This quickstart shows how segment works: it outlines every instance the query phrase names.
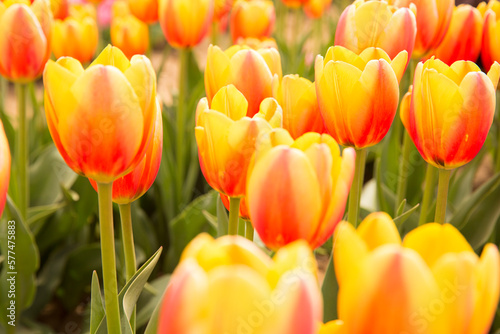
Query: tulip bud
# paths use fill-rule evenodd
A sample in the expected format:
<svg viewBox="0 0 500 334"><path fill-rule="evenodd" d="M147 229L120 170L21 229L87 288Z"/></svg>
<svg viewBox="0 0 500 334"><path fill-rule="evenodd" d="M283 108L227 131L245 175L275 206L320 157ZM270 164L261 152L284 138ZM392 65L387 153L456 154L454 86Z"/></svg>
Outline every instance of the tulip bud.
<svg viewBox="0 0 500 334"><path fill-rule="evenodd" d="M196 333L201 334L224 333L285 334L317 334L322 314L322 302L316 277L316 262L311 251L304 242L297 242L280 249L272 260L254 244L240 236L225 236L215 240L207 234L201 234L192 241L183 252L180 263L173 274L165 294L159 314L158 333Z"/></svg>
<svg viewBox="0 0 500 334"><path fill-rule="evenodd" d="M155 23L158 19L158 0L128 0L129 7L132 14L143 22L148 24Z"/></svg>
<svg viewBox="0 0 500 334"><path fill-rule="evenodd" d="M203 38L207 35L213 16L213 0L159 0L159 18L161 27L168 42L173 46L179 48L187 48L192 47L200 43Z"/></svg>
<svg viewBox="0 0 500 334"><path fill-rule="evenodd" d="M131 172L143 158L151 140L156 112L156 77L150 61L145 56L134 56L130 62L118 48L108 46L85 71L78 61L72 58L60 58L57 62L49 61L44 71L45 107L48 126L55 144L65 161L74 171L99 183L109 183Z"/></svg>
<svg viewBox="0 0 500 334"><path fill-rule="evenodd" d="M399 88L398 81L403 75L407 61L407 52L403 50L393 60L380 48L367 48L358 55L340 46L336 46L329 49L324 59L320 56L316 57L315 72L316 86L319 107L328 131L337 142L344 146L352 146L358 149L365 148L379 143L387 133L392 123L396 113L399 100Z"/></svg>
<svg viewBox="0 0 500 334"><path fill-rule="evenodd" d="M0 74L12 81L21 82L28 82L33 80L40 76L50 55L50 33L52 26L52 15L48 0L35 0L30 7L22 1L11 1L6 3L0 2Z"/></svg>
<svg viewBox="0 0 500 334"><path fill-rule="evenodd" d="M139 54L145 54L149 47L149 30L148 25L130 13L128 8L124 9L118 8L122 6L127 7L129 6L125 3L120 1L116 1L113 6L113 13L110 30L111 40L112 44L122 50L123 52L129 59L133 56Z"/></svg>
<svg viewBox="0 0 500 334"><path fill-rule="evenodd" d="M331 236L337 223L342 219L354 172L355 153L352 148L345 149L341 158L339 146L331 136L314 133L307 133L294 141L285 129L277 129L272 132L260 136L256 150L255 160L248 172L247 185L247 199L251 221L262 240L270 249L277 249L296 240L303 239L313 248L319 247Z"/></svg>
<svg viewBox="0 0 500 334"><path fill-rule="evenodd" d="M240 38L255 38L260 39L270 37L274 26L275 18L275 10L273 2L269 0L256 0L252 1L240 1L236 3L231 12L230 27L231 34L234 44Z"/></svg>
<svg viewBox="0 0 500 334"><path fill-rule="evenodd" d="M471 161L477 154L481 148L492 124L495 110L495 92L500 74L500 64L494 63L487 75L482 72L476 64L468 61L458 61L449 66L437 59L432 58L423 63L419 63L416 68L412 92L402 103L401 112L401 120L424 160L438 168L451 169L459 167Z"/></svg>

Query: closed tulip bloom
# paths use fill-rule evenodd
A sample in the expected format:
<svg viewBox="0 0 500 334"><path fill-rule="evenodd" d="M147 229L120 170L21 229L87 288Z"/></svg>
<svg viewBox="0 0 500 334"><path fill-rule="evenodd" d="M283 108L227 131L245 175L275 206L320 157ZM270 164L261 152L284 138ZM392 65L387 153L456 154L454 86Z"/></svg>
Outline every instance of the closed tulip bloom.
<svg viewBox="0 0 500 334"><path fill-rule="evenodd" d="M477 256L465 239L456 228L448 224L442 225L434 223L426 224L408 233L402 243L397 228L391 218L386 213L375 213L368 216L356 230L347 222L340 223L335 233L334 256L335 269L339 286L338 303L338 316L343 322L343 333L356 334L376 333L441 334L457 334L488 333L498 302L500 284L500 258L497 247L491 244L485 246L481 258Z"/></svg>
<svg viewBox="0 0 500 334"><path fill-rule="evenodd" d="M317 19L323 16L324 12L329 8L332 2L332 0L310 0L305 4L304 9L304 11L308 17L315 19Z"/></svg>
<svg viewBox="0 0 500 334"><path fill-rule="evenodd" d="M72 58L60 58L57 62L49 61L44 71L45 107L48 126L55 144L65 161L74 171L99 183L110 183L132 171L143 158L151 140L156 112L156 77L150 61L145 56L134 56L130 62L118 48L108 46L85 71L78 61Z"/></svg>
<svg viewBox="0 0 500 334"><path fill-rule="evenodd" d="M449 27L455 3L455 0L395 0L393 4L397 7L409 7L414 4L416 8L417 33L413 53L411 57L418 60L425 56L433 49L439 45L443 39Z"/></svg>
<svg viewBox="0 0 500 334"><path fill-rule="evenodd" d="M283 128L287 130L294 140L308 132L313 132L324 133L324 126L323 119L319 110L316 94L315 84L308 80L297 75L287 75L280 81L276 77L273 86L273 95L283 109Z"/></svg>
<svg viewBox="0 0 500 334"><path fill-rule="evenodd" d="M150 24L158 21L158 0L128 0L129 7L132 14L139 19L145 23Z"/></svg>
<svg viewBox="0 0 500 334"><path fill-rule="evenodd" d="M413 88L411 94L406 96L406 102L402 102L401 115L402 122L425 161L439 168L450 169L457 168L471 161L477 154L483 145L493 121L495 109L495 91L498 83L500 72L500 65L494 63L487 75L482 73L477 65L468 61L458 61L449 66L438 60L433 58L423 63L419 63L416 69Z"/></svg>
<svg viewBox="0 0 500 334"><path fill-rule="evenodd" d="M449 28L443 40L435 50L430 53L448 65L452 65L455 61L462 60L476 61L481 50L483 24L483 20L481 14L478 9L467 4L463 4L455 7ZM490 64L487 68L491 66Z"/></svg>
<svg viewBox="0 0 500 334"><path fill-rule="evenodd" d="M339 20L335 36L335 45L343 46L358 54L368 47L377 47L383 49L391 59L395 58L401 51L406 50L410 58L414 47L417 30L414 5L410 8L398 8L390 5L384 1L357 0L347 7L342 14Z"/></svg>
<svg viewBox="0 0 500 334"><path fill-rule="evenodd" d="M153 184L158 173L161 162L163 142L163 126L161 108L158 101L157 106L155 120L155 125L152 139L144 156L140 163L135 167L133 171L126 175L115 180L112 187L112 196L113 202L121 205L131 203L137 200L145 194ZM95 181L91 179L89 181L97 192L97 185Z"/></svg>
<svg viewBox="0 0 500 334"><path fill-rule="evenodd" d="M204 176L210 186L221 193L230 197L244 197L246 193L246 179L248 167L254 152L256 140L261 133L273 129L269 121L275 126L281 126L281 110L276 102L268 101L263 102L261 111L252 118L246 117L248 104L244 96L232 84L221 89L215 96L209 110L207 99L203 98L198 105L196 125L195 131L201 169Z"/></svg>
<svg viewBox="0 0 500 334"><path fill-rule="evenodd" d="M358 149L365 148L376 144L382 140L387 133L393 121L397 110L399 99L399 88L398 81L403 75L407 61L407 52L403 50L392 60L382 49L370 47L364 50L358 55L341 46L336 46L329 49L324 59L320 56L316 57L315 76L319 107L324 120L326 129L338 143L344 146L352 146Z"/></svg>
<svg viewBox="0 0 500 334"><path fill-rule="evenodd" d="M304 242L296 242L278 251L272 260L253 243L239 236L225 236L215 240L207 234L201 234L192 241L183 252L179 265L174 272L165 294L159 314L158 333L166 334L189 333L207 334L220 333L289 334L317 334L322 314L322 301L316 277L316 261L311 251Z"/></svg>
<svg viewBox="0 0 500 334"><path fill-rule="evenodd" d="M52 32L52 50L56 59L65 56L74 58L82 63L86 63L92 60L98 44L98 38L99 34L97 24L95 10L93 6L89 4L83 5L71 5L70 14L71 15L62 20L59 19L55 20Z"/></svg>
<svg viewBox="0 0 500 334"><path fill-rule="evenodd" d="M50 55L50 34L52 26L52 14L50 10L50 5L48 0L36 0L29 6L26 1L18 0L13 0L4 3L0 1L0 74L10 80L18 82L28 82L33 80L40 76Z"/></svg>
<svg viewBox="0 0 500 334"><path fill-rule="evenodd" d="M484 3L479 4L478 8L484 17L484 22L482 38L482 45L481 56L482 62L485 68L490 68L495 61L500 62L500 24L498 24L498 20L500 20L500 1L493 0L488 2L488 4Z"/></svg>
<svg viewBox="0 0 500 334"><path fill-rule="evenodd" d="M230 23L230 29L232 38L234 43L240 38L247 38L251 37L260 39L261 38L270 37L274 26L276 14L273 2L269 0L255 0L251 1L237 1L231 12Z"/></svg>
<svg viewBox="0 0 500 334"><path fill-rule="evenodd" d="M66 18L69 14L69 1L67 0L50 0L51 8L51 10L53 14L53 18L62 20Z"/></svg>
<svg viewBox="0 0 500 334"><path fill-rule="evenodd" d="M354 172L355 153L352 148L345 149L341 158L339 146L333 138L326 134L308 133L294 141L285 129L277 129L260 137L255 156L255 162L248 172L247 187L247 199L252 223L264 243L271 249L277 249L296 240L303 239L313 248L317 248L331 236L337 223L342 219Z"/></svg>
<svg viewBox="0 0 500 334"><path fill-rule="evenodd" d="M311 0L280 0L287 6L293 8L297 8L308 3Z"/></svg>
<svg viewBox="0 0 500 334"><path fill-rule="evenodd" d="M149 47L149 30L148 25L133 15L129 13L129 9L121 9L116 7L124 6L128 6L126 3L118 1L113 4L113 14L110 31L111 39L112 44L122 50L123 52L129 59L138 54L145 54Z"/></svg>
<svg viewBox="0 0 500 334"><path fill-rule="evenodd" d="M279 53L276 49L271 47L254 50L247 46L235 45L223 52L219 47L211 45L208 50L207 63L205 74L205 86L207 98L210 105L215 94L223 87L227 85L232 84L243 94L248 102L248 112L247 116L251 117L258 112L262 101L266 98L272 96L272 84L274 75L282 76L281 61Z"/></svg>
<svg viewBox="0 0 500 334"><path fill-rule="evenodd" d="M9 145L4 129L3 124L0 120L0 218L2 215L3 211L6 201L9 184L10 179L11 157Z"/></svg>
<svg viewBox="0 0 500 334"><path fill-rule="evenodd" d="M178 48L185 48L192 47L200 43L207 34L213 17L213 0L159 0L159 21L164 34L169 44Z"/></svg>

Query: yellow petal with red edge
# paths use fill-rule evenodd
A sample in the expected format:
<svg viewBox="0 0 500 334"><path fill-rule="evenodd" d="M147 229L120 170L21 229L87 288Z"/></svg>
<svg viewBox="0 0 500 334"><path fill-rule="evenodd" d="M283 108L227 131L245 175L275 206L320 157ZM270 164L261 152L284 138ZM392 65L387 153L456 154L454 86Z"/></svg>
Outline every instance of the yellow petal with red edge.
<svg viewBox="0 0 500 334"><path fill-rule="evenodd" d="M89 67L93 66L98 65L112 66L118 68L121 72L125 72L131 65L129 59L125 55L119 48L108 45L91 64Z"/></svg>
<svg viewBox="0 0 500 334"><path fill-rule="evenodd" d="M270 70L273 75L277 75L280 80L282 77L282 73L281 60L279 52L274 48L262 48L257 51L263 58L268 66Z"/></svg>
<svg viewBox="0 0 500 334"><path fill-rule="evenodd" d="M398 82L400 82L406 69L406 65L408 62L408 53L406 50L402 50L404 51L399 52L397 56L390 63L398 79Z"/></svg>
<svg viewBox="0 0 500 334"><path fill-rule="evenodd" d="M280 128L275 128L270 131L260 134L256 143L256 148L254 158L254 160L258 160L262 156L274 147L281 145L291 146L294 142L293 138L292 138L287 130Z"/></svg>
<svg viewBox="0 0 500 334"><path fill-rule="evenodd" d="M391 217L386 212L377 212L369 215L362 221L357 230L358 235L365 241L366 245L370 251L380 246L387 244L394 244L401 245L401 239L397 228Z"/></svg>
<svg viewBox="0 0 500 334"><path fill-rule="evenodd" d="M282 125L283 112L281 107L278 103L274 98L266 98L261 103L259 111L254 117L258 117L263 119L267 121L273 128L280 128Z"/></svg>
<svg viewBox="0 0 500 334"><path fill-rule="evenodd" d="M410 115L411 103L413 86L411 84L408 91L405 95L404 95L401 101L400 106L400 117L403 124L407 132L411 134L410 119Z"/></svg>
<svg viewBox="0 0 500 334"><path fill-rule="evenodd" d="M248 108L248 103L245 97L233 84L223 87L217 92L213 98L211 105L211 109L218 111L222 113L231 119L236 121L246 116Z"/></svg>
<svg viewBox="0 0 500 334"><path fill-rule="evenodd" d="M230 58L217 46L210 45L208 49L207 61L205 73L204 77L205 87L207 98L210 104L217 91L221 88L229 83L230 67Z"/></svg>
<svg viewBox="0 0 500 334"><path fill-rule="evenodd" d="M82 64L77 60L73 58L67 57L62 57L57 60L56 63L61 66L73 73L73 74L77 76L81 76L83 74L84 70Z"/></svg>
<svg viewBox="0 0 500 334"><path fill-rule="evenodd" d="M480 68L474 62L468 61L456 61L449 67L457 74L458 80L458 82L455 82L459 85L460 83L466 75L470 72L479 72Z"/></svg>
<svg viewBox="0 0 500 334"><path fill-rule="evenodd" d="M406 235L403 241L403 245L404 247L413 249L419 253L431 269L438 259L445 254L450 253L473 252L473 250L467 241L459 231L453 226L449 224L441 225L437 223L430 223L421 226L413 230ZM433 245L433 247L429 247L429 245Z"/></svg>
<svg viewBox="0 0 500 334"><path fill-rule="evenodd" d="M197 108L195 114L195 123L197 127L199 124L199 120L200 116L203 111L209 110L209 107L208 100L205 96L204 98L200 99L197 105Z"/></svg>
<svg viewBox="0 0 500 334"><path fill-rule="evenodd" d="M491 81L496 91L496 88L497 90L500 74L500 67L499 63L495 61L491 67L490 68L487 74Z"/></svg>
<svg viewBox="0 0 500 334"><path fill-rule="evenodd" d="M487 333L493 321L499 300L500 290L500 255L497 246L488 243L484 248L475 271L477 285L475 286L476 290L476 295L475 304L473 307L473 315L469 333Z"/></svg>
<svg viewBox="0 0 500 334"><path fill-rule="evenodd" d="M434 322L429 323L421 313L439 296L439 289L428 267L419 255L412 250L406 249L396 245L384 245L372 252L361 260L359 271L343 280L340 286L338 298L338 317L344 321L346 333L353 334L379 333L442 334L441 328Z"/></svg>
<svg viewBox="0 0 500 334"><path fill-rule="evenodd" d="M364 259L369 253L368 247L363 239L359 236L354 228L350 223L343 221L336 228L333 240L333 253L336 277L339 287L343 287L346 282L358 276Z"/></svg>

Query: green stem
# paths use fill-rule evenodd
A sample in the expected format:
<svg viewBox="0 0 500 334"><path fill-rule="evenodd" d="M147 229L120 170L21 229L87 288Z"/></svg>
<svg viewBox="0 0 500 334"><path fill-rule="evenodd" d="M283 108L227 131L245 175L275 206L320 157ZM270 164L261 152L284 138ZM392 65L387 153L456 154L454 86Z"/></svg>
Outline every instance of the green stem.
<svg viewBox="0 0 500 334"><path fill-rule="evenodd" d="M246 221L245 224L246 222L245 236L248 240L253 241L254 237L254 229L252 224L251 221Z"/></svg>
<svg viewBox="0 0 500 334"><path fill-rule="evenodd" d="M185 118L186 108L186 96L188 69L189 49L184 48L180 50L180 69L179 84L178 107L176 118L177 124L176 123L177 131L176 145L177 179L177 192L178 204L182 204L183 200L182 195L183 186L185 174L184 157L185 136L186 128L186 122Z"/></svg>
<svg viewBox="0 0 500 334"><path fill-rule="evenodd" d="M425 180L425 190L424 190L419 221L419 226L420 226L428 222L427 220L429 207L430 207L431 200L434 194L436 180L436 173L437 171L435 167L429 164L427 166Z"/></svg>
<svg viewBox="0 0 500 334"><path fill-rule="evenodd" d="M364 178L364 173L366 158L366 149L361 149L356 151L355 171L349 197L348 212L348 221L356 227L358 222L360 201Z"/></svg>
<svg viewBox="0 0 500 334"><path fill-rule="evenodd" d="M19 202L18 204L21 215L23 219L27 219L27 214L29 202L29 182L28 165L29 161L28 152L29 143L28 138L28 125L26 117L26 85L24 84L17 83L16 88L18 108L18 134L17 153L17 157L19 177Z"/></svg>
<svg viewBox="0 0 500 334"><path fill-rule="evenodd" d="M495 167L495 171L496 173L500 172L500 115L499 117L497 113L497 118L496 122L497 128L497 142L496 140L497 146L496 158ZM497 105L499 102L497 98L497 100Z"/></svg>
<svg viewBox="0 0 500 334"><path fill-rule="evenodd" d="M105 305L107 328L108 333L121 333L120 320L120 314L118 300L117 280L116 269L115 249L112 200L112 183L107 184L97 183L98 193L100 225L101 251L104 288Z"/></svg>
<svg viewBox="0 0 500 334"><path fill-rule="evenodd" d="M451 170L439 169L439 178L437 200L435 218L435 222L440 224L444 224L446 219L446 212L448 193L450 177L451 177Z"/></svg>
<svg viewBox="0 0 500 334"><path fill-rule="evenodd" d="M119 208L121 221L122 243L124 255L126 272L126 280L127 282L132 278L136 271L136 261L134 240L133 233L131 210L131 204L130 203L119 205ZM130 320L132 328L135 334L135 324L136 312L135 307Z"/></svg>
<svg viewBox="0 0 500 334"><path fill-rule="evenodd" d="M405 130L404 135L402 151L402 157L400 163L400 167L399 172L397 189L395 207L395 212L397 212L399 206L406 197L408 173L410 168L409 165L409 161L411 149L411 138Z"/></svg>
<svg viewBox="0 0 500 334"><path fill-rule="evenodd" d="M238 231L239 214L240 200L242 199L234 197L230 197L230 204L228 233L230 235L236 235Z"/></svg>

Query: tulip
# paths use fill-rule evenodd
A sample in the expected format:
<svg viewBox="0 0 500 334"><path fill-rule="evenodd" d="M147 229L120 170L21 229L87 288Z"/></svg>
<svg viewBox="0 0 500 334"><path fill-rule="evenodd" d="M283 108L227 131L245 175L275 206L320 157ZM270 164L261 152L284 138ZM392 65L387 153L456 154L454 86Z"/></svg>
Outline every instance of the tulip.
<svg viewBox="0 0 500 334"><path fill-rule="evenodd" d="M383 49L388 55L390 59L395 58L401 51L405 50L410 57L414 47L417 30L417 22L415 16L415 7L405 8L397 8L384 1L373 1L357 0L347 7L342 14L339 20L335 36L335 45L343 46L358 54L367 48L372 47L377 47Z"/></svg>
<svg viewBox="0 0 500 334"><path fill-rule="evenodd" d="M354 172L355 153L352 148L345 149L341 158L339 146L328 134L308 133L294 141L285 129L277 129L270 133L262 135L258 142L255 155L255 162L249 170L247 180L247 200L252 223L264 243L271 249L277 249L296 240L303 239L313 248L317 248L329 238L338 222L342 219Z"/></svg>
<svg viewBox="0 0 500 334"><path fill-rule="evenodd" d="M484 15L484 21L482 39L482 45L481 56L482 62L485 68L490 68L495 61L500 62L500 49L499 45L500 41L499 37L500 25L497 23L500 18L500 1L492 0L487 4L483 2L478 5L478 10Z"/></svg>
<svg viewBox="0 0 500 334"><path fill-rule="evenodd" d="M92 60L98 44L99 33L97 25L95 9L91 4L84 5L72 5L69 12L71 14L64 19L56 19L52 31L52 50L56 58L67 56L77 59L80 63L86 63Z"/></svg>
<svg viewBox="0 0 500 334"><path fill-rule="evenodd" d="M145 54L149 47L149 30L148 25L130 13L128 7L126 10L118 8L122 6L128 6L125 2L118 1L113 4L113 14L110 31L111 39L112 44L120 48L129 59L136 54Z"/></svg>
<svg viewBox="0 0 500 334"><path fill-rule="evenodd" d="M270 37L275 23L275 10L273 2L269 0L256 0L252 1L240 1L236 3L231 12L230 23L230 29L232 38L234 44L240 38L247 38L251 37L261 39L261 38Z"/></svg>
<svg viewBox="0 0 500 334"><path fill-rule="evenodd" d="M214 0L214 10L213 19L215 22L219 22L230 13L231 10L235 1L236 0Z"/></svg>
<svg viewBox="0 0 500 334"><path fill-rule="evenodd" d="M346 334L344 330L344 325L342 321L340 320L334 320L336 321L331 321L327 323L322 325L318 334Z"/></svg>
<svg viewBox="0 0 500 334"><path fill-rule="evenodd" d="M458 6L454 9L449 29L447 31L443 40L435 50L430 53L448 65L452 65L455 61L462 60L476 61L481 50L481 45L483 25L483 20L481 14L478 9L467 4L463 4ZM491 66L490 64L487 68Z"/></svg>
<svg viewBox="0 0 500 334"><path fill-rule="evenodd" d="M0 74L12 81L24 83L30 82L40 76L50 55L50 34L52 23L52 16L48 0L37 0L30 6L26 5L22 0L5 2L0 2Z"/></svg>
<svg viewBox="0 0 500 334"><path fill-rule="evenodd" d="M308 3L311 0L282 0L283 3L287 6L293 8L297 8L302 6Z"/></svg>
<svg viewBox="0 0 500 334"><path fill-rule="evenodd" d="M411 103L402 103L407 108L401 108L401 119L411 138L425 161L440 169L440 182L442 191L438 195L438 201L436 215L436 222L444 222L449 174L452 169L457 168L471 161L477 154L483 145L493 121L496 100L495 93L500 74L500 67L499 63L494 63L487 75L481 72L477 65L469 61L458 61L449 66L438 60L432 58L424 63L419 63L416 69L411 96Z"/></svg>
<svg viewBox="0 0 500 334"><path fill-rule="evenodd" d="M145 23L150 24L155 23L158 19L158 0L128 0L129 7L132 14L139 19Z"/></svg>
<svg viewBox="0 0 500 334"><path fill-rule="evenodd" d="M273 48L277 50L278 50L278 47L275 39L271 37L267 38L263 38L259 39L250 37L248 38L240 38L235 42L240 46L245 47L245 46L255 50Z"/></svg>
<svg viewBox="0 0 500 334"><path fill-rule="evenodd" d="M0 165L0 216L1 218L4 209L7 197L7 192L9 187L11 162L11 157L9 145L4 129L3 124L0 120L0 156L2 157Z"/></svg>
<svg viewBox="0 0 500 334"><path fill-rule="evenodd" d="M324 124L319 109L316 94L315 84L308 80L297 75L285 75L281 81L276 79L273 84L273 95L283 109L283 128L287 130L294 140L308 132L313 132L324 133Z"/></svg>
<svg viewBox="0 0 500 334"><path fill-rule="evenodd" d="M50 0L51 10L53 14L53 18L56 19L64 20L69 14L69 1L67 0Z"/></svg>
<svg viewBox="0 0 500 334"><path fill-rule="evenodd" d="M280 79L282 75L281 64L279 52L274 48L265 48L254 50L246 46L233 46L225 51L216 46L210 46L208 50L207 63L205 74L205 86L208 103L211 104L214 96L221 88L227 85L232 84L243 94L248 102L248 116L251 117L258 112L261 102L266 98L272 96L272 88L273 76L277 75Z"/></svg>
<svg viewBox="0 0 500 334"><path fill-rule="evenodd" d="M322 313L322 303L316 276L316 262L311 251L304 242L296 242L278 251L272 260L254 244L238 236L226 236L215 240L207 234L201 234L192 241L183 252L179 266L175 270L164 296L159 314L158 333L197 333L201 334L222 333L285 334L317 334Z"/></svg>
<svg viewBox="0 0 500 334"><path fill-rule="evenodd" d="M338 316L343 322L343 332L351 334L379 333L438 334L453 334L488 333L498 303L500 292L500 255L496 246L489 244L484 247L481 257L477 256L465 239L456 228L448 224L442 225L431 223L417 228L406 235L402 243L397 228L391 218L386 213L375 213L368 216L356 230L347 222L340 223L335 233L334 256L335 270L339 286L338 303Z"/></svg>
<svg viewBox="0 0 500 334"><path fill-rule="evenodd" d="M414 49L411 57L418 60L424 57L430 51L438 46L443 39L449 27L455 3L455 0L395 0L394 5L399 8L404 7L409 8L413 3L416 7L416 12L417 32Z"/></svg>
<svg viewBox="0 0 500 334"><path fill-rule="evenodd" d="M179 48L187 48L192 47L200 43L203 38L207 35L213 15L213 0L159 0L159 18L161 27L168 42L173 46Z"/></svg>
<svg viewBox="0 0 500 334"><path fill-rule="evenodd" d="M318 19L323 16L323 14L330 6L332 2L332 0L310 0L305 4L304 9L304 11L308 17L314 19Z"/></svg>

